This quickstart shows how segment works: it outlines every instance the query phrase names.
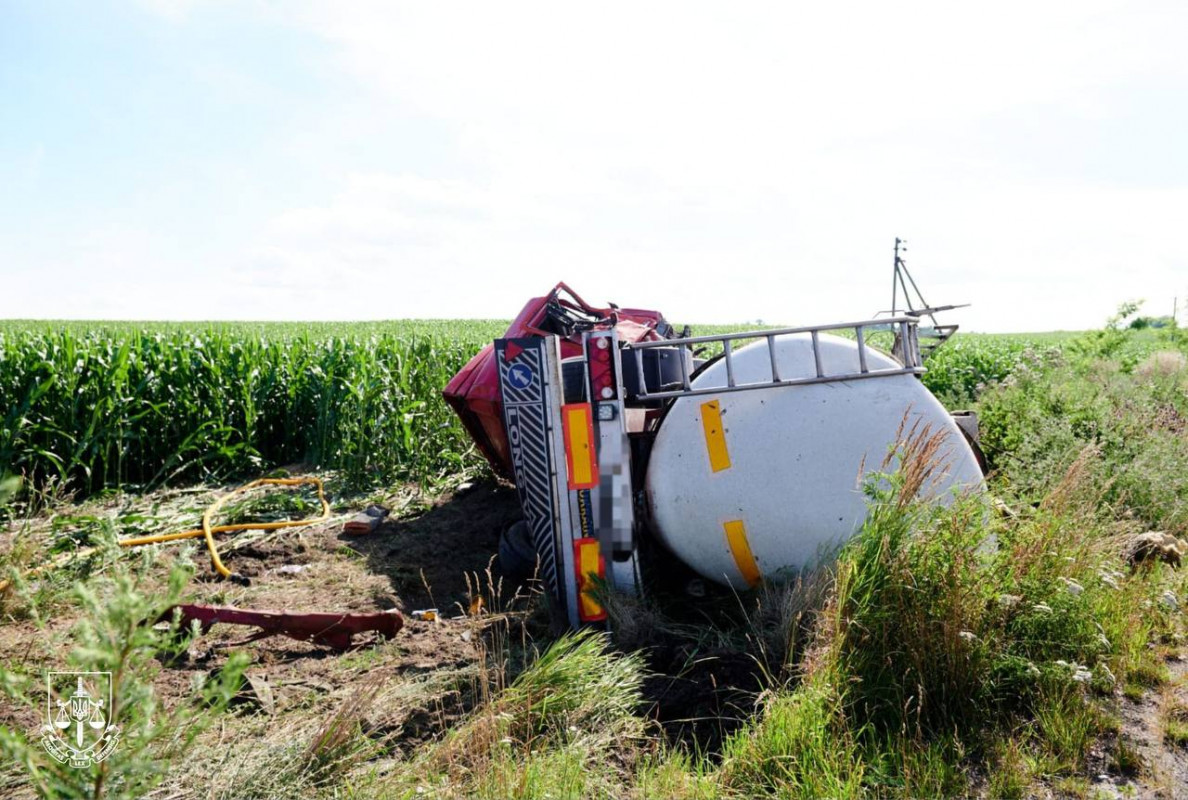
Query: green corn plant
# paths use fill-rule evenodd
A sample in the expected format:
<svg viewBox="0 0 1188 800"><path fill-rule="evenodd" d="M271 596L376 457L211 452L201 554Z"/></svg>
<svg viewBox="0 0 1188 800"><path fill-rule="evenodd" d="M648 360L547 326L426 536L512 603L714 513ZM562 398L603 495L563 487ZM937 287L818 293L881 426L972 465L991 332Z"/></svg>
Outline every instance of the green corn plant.
<svg viewBox="0 0 1188 800"><path fill-rule="evenodd" d="M479 466L466 435L439 393L449 379L484 344L501 333L502 323L405 322L340 326L270 325L192 325L89 323L1 323L0 333L0 461L39 487L53 484L83 494L114 486L151 488L162 483L236 477L292 462L339 471L350 482L362 484L405 479L424 480Z"/></svg>

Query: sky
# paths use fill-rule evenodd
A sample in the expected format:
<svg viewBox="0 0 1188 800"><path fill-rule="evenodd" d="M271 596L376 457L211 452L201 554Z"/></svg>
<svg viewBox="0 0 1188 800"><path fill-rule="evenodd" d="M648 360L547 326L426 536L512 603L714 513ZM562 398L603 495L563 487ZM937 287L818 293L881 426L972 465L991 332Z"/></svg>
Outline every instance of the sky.
<svg viewBox="0 0 1188 800"><path fill-rule="evenodd" d="M1184 2L693 2L322 2L318 0L0 0L0 319L359 320L406 318L507 318L562 279L590 301L658 309L675 322L811 324L866 318L889 307L894 238L908 240L907 263L929 303L972 303L942 319L977 331L1033 331L1098 327L1124 300L1145 299L1145 314L1170 314L1175 297L1188 324L1188 59L1183 52L1188 9Z"/></svg>

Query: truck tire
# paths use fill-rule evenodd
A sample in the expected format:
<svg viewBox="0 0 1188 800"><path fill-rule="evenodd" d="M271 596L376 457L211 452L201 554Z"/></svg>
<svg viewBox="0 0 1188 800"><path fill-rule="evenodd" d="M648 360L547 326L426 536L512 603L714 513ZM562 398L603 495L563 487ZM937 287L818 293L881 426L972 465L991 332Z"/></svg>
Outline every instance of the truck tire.
<svg viewBox="0 0 1188 800"><path fill-rule="evenodd" d="M500 569L506 577L522 581L530 578L535 574L537 563L537 554L530 538L526 523L522 520L512 524L500 536L498 556Z"/></svg>

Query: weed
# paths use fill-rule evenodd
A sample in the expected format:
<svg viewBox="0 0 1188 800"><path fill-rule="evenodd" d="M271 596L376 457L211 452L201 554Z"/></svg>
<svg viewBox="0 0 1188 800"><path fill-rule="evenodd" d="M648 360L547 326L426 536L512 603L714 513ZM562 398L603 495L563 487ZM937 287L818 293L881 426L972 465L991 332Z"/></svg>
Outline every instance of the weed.
<svg viewBox="0 0 1188 800"><path fill-rule="evenodd" d="M169 711L163 708L151 684L156 670L154 655L173 653L186 643L175 623L162 630L153 624L180 600L191 569L179 563L171 570L164 592L150 591L143 583L144 571L118 570L113 578L90 588L80 584L77 590L84 616L73 632L76 645L67 659L73 671L106 672L111 674L111 705L106 709L109 720L121 728L120 742L105 760L80 768L58 761L20 731L0 728L0 753L21 765L28 783L42 796L73 798L140 797L166 776L166 764L182 756L195 738L230 701L240 682L247 659L233 655L215 678L204 683L194 701ZM30 694L34 682L11 677L4 687L16 703L41 708L45 699Z"/></svg>
<svg viewBox="0 0 1188 800"><path fill-rule="evenodd" d="M1051 756L1049 771L1059 775L1071 775L1082 771L1089 748L1101 729L1100 719L1095 708L1085 702L1081 694L1068 686L1055 685L1045 688L1042 700L1034 706L1037 729L1047 754Z"/></svg>
<svg viewBox="0 0 1188 800"><path fill-rule="evenodd" d="M1139 775L1144 767L1144 761L1140 752L1128 739L1119 735L1111 756L1111 766L1113 771L1121 775L1131 777Z"/></svg>
<svg viewBox="0 0 1188 800"><path fill-rule="evenodd" d="M988 765L987 788L989 796L1001 800L1021 800L1028 795L1032 779L1030 768L1023 747L1017 738L1009 737L999 746L995 755Z"/></svg>
<svg viewBox="0 0 1188 800"><path fill-rule="evenodd" d="M637 656L615 654L607 649L606 636L585 631L560 637L506 687L477 710L416 763L414 770L397 776L398 783L411 784L423 794L441 785L464 787L467 796L506 797L581 796L603 794L611 782L617 781L613 760L631 753L644 739L645 721L637 715L641 705L642 664Z"/></svg>
<svg viewBox="0 0 1188 800"><path fill-rule="evenodd" d="M861 796L866 768L860 749L841 712L841 698L825 678L818 678L790 693L773 696L754 725L732 737L724 748L720 779L726 788L743 796L777 794L786 796L843 798Z"/></svg>
<svg viewBox="0 0 1188 800"><path fill-rule="evenodd" d="M326 783L341 775L376 751L378 745L367 739L362 730L362 720L382 687L385 676L377 672L345 701L321 726L304 752L299 763L301 772L314 784Z"/></svg>
<svg viewBox="0 0 1188 800"><path fill-rule="evenodd" d="M1174 746L1188 748L1188 703L1181 699L1173 692L1169 691L1165 693L1160 705L1160 717L1165 741Z"/></svg>

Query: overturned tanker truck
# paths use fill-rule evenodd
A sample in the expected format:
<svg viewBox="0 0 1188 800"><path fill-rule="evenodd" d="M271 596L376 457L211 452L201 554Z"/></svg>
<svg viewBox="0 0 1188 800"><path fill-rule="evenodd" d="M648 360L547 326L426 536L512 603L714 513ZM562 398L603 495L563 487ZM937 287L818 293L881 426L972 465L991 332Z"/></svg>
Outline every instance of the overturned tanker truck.
<svg viewBox="0 0 1188 800"><path fill-rule="evenodd" d="M501 556L528 550L557 606L574 627L607 619L594 588L601 581L618 591L641 595L652 572L669 572L675 558L702 577L740 590L809 567L821 554L853 535L864 522L867 506L857 478L862 463L880 464L905 423L948 432L946 470L931 490L934 498L950 496L954 488L982 486L982 471L976 445L976 420L953 417L920 381L924 356L956 326L922 326L938 308L914 308L856 322L699 336L676 332L658 311L589 305L562 282L545 296L530 300L504 335L474 357L451 381L443 393L494 470L515 482L525 520L504 535ZM876 349L868 337L879 339L893 341L888 353Z"/></svg>

